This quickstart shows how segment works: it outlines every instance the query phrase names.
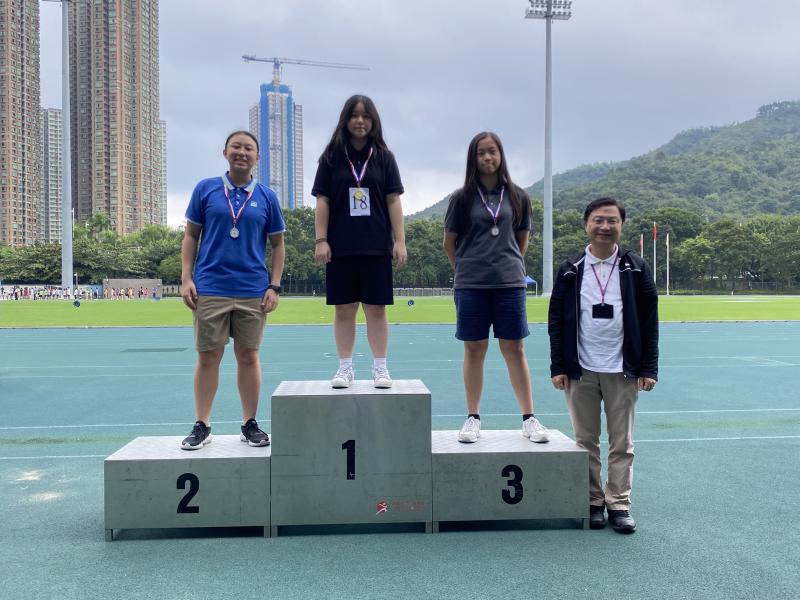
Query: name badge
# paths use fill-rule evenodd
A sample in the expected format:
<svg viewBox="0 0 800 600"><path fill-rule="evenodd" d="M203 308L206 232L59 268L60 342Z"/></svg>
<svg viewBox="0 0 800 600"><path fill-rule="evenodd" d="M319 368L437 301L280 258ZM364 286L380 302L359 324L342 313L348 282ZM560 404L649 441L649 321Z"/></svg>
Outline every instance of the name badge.
<svg viewBox="0 0 800 600"><path fill-rule="evenodd" d="M350 216L356 217L361 216L370 216L370 204L369 189L362 187L351 187L349 190L349 202Z"/></svg>
<svg viewBox="0 0 800 600"><path fill-rule="evenodd" d="M613 305L609 304L596 304L592 306L592 317L596 319L613 319Z"/></svg>

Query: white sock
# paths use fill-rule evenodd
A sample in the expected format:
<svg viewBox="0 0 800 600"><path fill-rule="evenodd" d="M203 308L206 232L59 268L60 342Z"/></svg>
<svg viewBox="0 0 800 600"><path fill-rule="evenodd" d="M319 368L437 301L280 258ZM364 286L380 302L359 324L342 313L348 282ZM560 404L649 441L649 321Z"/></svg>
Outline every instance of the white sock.
<svg viewBox="0 0 800 600"><path fill-rule="evenodd" d="M353 365L353 361L352 357L347 357L349 358L341 358L339 359L339 363L340 367L349 367L351 370Z"/></svg>
<svg viewBox="0 0 800 600"><path fill-rule="evenodd" d="M375 369L381 367L386 368L387 364L387 360L384 356L384 358L374 358L373 361L373 369Z"/></svg>

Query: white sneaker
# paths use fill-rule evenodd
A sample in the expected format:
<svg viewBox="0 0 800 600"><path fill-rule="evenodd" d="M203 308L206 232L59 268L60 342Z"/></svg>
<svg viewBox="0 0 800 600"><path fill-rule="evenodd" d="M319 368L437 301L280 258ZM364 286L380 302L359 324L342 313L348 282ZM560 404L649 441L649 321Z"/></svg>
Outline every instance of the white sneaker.
<svg viewBox="0 0 800 600"><path fill-rule="evenodd" d="M349 388L354 378L354 372L352 366L344 366L340 365L336 373L332 379L331 384L333 388Z"/></svg>
<svg viewBox="0 0 800 600"><path fill-rule="evenodd" d="M381 389L387 389L392 387L393 383L387 368L384 366L373 368L374 387Z"/></svg>
<svg viewBox="0 0 800 600"><path fill-rule="evenodd" d="M530 417L523 422L522 431L523 436L530 439L531 442L544 443L549 441L549 431L534 417Z"/></svg>
<svg viewBox="0 0 800 600"><path fill-rule="evenodd" d="M480 419L469 416L462 427L458 435L458 441L464 443L475 443L480 436L480 427L481 429Z"/></svg>

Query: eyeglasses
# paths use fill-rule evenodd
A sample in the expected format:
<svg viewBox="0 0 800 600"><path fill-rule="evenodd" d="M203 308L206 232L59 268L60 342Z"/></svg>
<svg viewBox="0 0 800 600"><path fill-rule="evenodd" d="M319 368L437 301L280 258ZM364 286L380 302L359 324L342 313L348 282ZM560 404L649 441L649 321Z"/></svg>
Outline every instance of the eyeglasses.
<svg viewBox="0 0 800 600"><path fill-rule="evenodd" d="M597 216L590 219L591 223L599 226L605 223L611 226L615 226L621 223L621 219L616 217L603 217Z"/></svg>

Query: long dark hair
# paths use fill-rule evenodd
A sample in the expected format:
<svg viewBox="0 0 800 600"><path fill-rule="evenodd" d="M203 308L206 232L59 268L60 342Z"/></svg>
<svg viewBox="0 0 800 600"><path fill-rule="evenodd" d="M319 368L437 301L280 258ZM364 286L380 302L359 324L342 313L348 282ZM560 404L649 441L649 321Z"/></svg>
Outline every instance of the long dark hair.
<svg viewBox="0 0 800 600"><path fill-rule="evenodd" d="M451 195L451 201L456 203L454 207L458 221L463 224L468 220L471 205L478 196L479 175L477 165L477 147L479 142L488 137L494 141L499 149L501 162L498 172L498 181L505 186L505 197L507 197L512 209L512 222L515 229L520 224L523 213L523 201L529 201L527 194L513 183L507 168L506 159L502 143L498 135L492 132L485 131L479 133L472 138L468 148L464 186Z"/></svg>
<svg viewBox="0 0 800 600"><path fill-rule="evenodd" d="M365 111L372 121L372 127L367 136L375 151L389 151L383 138L382 127L380 117L374 102L368 96L357 94L347 99L343 107L333 134L319 160L332 164L334 157L338 152L343 153L350 136L347 128L347 124L358 103L362 104Z"/></svg>

